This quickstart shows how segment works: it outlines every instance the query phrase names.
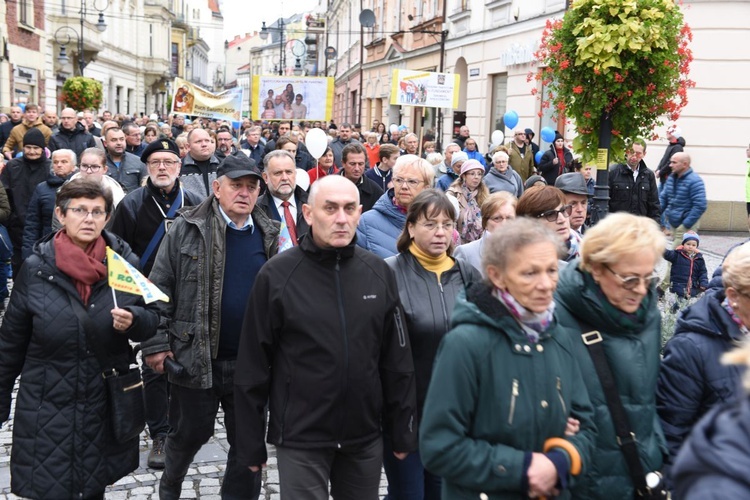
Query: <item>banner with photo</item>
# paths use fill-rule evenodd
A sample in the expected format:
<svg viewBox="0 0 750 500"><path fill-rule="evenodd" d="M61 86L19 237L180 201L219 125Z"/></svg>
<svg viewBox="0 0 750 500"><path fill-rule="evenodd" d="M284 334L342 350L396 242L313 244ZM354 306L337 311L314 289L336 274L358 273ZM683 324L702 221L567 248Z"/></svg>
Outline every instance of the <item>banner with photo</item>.
<svg viewBox="0 0 750 500"><path fill-rule="evenodd" d="M258 76L254 76L252 88L252 119L257 120L308 120L330 120L332 116L334 89L334 79L330 77L259 76Z"/></svg>
<svg viewBox="0 0 750 500"><path fill-rule="evenodd" d="M457 74L395 69L392 75L391 99L390 104L397 105L448 108L454 109L458 107L460 76Z"/></svg>
<svg viewBox="0 0 750 500"><path fill-rule="evenodd" d="M239 87L227 90L217 95L180 78L174 78L171 113L232 121L240 121L243 98L243 89Z"/></svg>

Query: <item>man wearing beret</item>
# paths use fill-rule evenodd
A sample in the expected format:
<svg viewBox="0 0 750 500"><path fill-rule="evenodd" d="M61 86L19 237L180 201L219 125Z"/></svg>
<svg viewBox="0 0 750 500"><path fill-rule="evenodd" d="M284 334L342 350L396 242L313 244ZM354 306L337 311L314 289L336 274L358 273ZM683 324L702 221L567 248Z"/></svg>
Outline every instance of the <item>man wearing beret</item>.
<svg viewBox="0 0 750 500"><path fill-rule="evenodd" d="M234 376L241 328L249 295L259 270L278 250L279 224L270 219L256 203L259 194L261 175L246 155L228 156L217 170L211 194L197 206L184 209L164 238L150 274L150 280L170 297L170 303L160 303L161 322L156 336L141 344L146 363L158 373L164 373L164 359L168 357L185 367L183 376L169 372L170 392L170 428L166 443L165 469L160 481L159 496L162 500L180 499L183 480L195 455L213 434L216 415L220 404L224 411L228 442L230 446L222 488L222 498L257 499L260 491L261 474L240 465L236 457L237 424L235 419Z"/></svg>
<svg viewBox="0 0 750 500"><path fill-rule="evenodd" d="M141 155L141 161L147 166L148 174L146 185L128 193L118 206L113 217L110 230L124 239L140 257L140 269L146 276L151 270L160 244L169 227L177 216L177 211L183 207L200 204L200 197L182 188L179 178L181 163L178 146L171 139L162 139L151 142ZM146 418L153 445L148 457L147 465L152 468L160 469L164 468L164 446L169 426L167 419L168 407L168 393L166 376L156 373L145 364L142 370L145 387L146 407Z"/></svg>

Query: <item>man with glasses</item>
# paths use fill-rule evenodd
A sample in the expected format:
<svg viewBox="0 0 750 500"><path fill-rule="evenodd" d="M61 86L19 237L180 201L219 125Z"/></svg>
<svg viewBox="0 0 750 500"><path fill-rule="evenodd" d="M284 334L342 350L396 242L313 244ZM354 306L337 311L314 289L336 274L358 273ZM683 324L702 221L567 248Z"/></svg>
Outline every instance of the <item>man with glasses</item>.
<svg viewBox="0 0 750 500"><path fill-rule="evenodd" d="M106 174L118 182L126 193L134 190L140 187L143 179L147 174L145 167L140 161L138 157L126 151L126 137L124 131L119 128L108 128L104 135L104 143L106 150L106 156L108 168Z"/></svg>
<svg viewBox="0 0 750 500"><path fill-rule="evenodd" d="M191 192L183 189L179 180L181 165L178 146L171 139L161 139L151 142L141 155L141 161L147 166L148 174L146 185L131 192L122 200L113 216L110 230L125 240L140 258L140 270L147 276L151 271L159 247L165 234L177 216L177 211L183 207L200 204L200 198ZM158 374L144 364L142 368L146 402L146 419L150 436L153 442L147 461L148 468L163 469L165 461L164 446L169 427L167 418L168 410L168 386L166 377L162 374Z"/></svg>
<svg viewBox="0 0 750 500"><path fill-rule="evenodd" d="M659 194L655 175L646 165L644 159L646 152L646 143L641 139L634 139L626 152L626 162L613 165L609 168L609 213L623 211L636 215L648 217L660 224L660 209Z"/></svg>
<svg viewBox="0 0 750 500"><path fill-rule="evenodd" d="M508 150L509 158L509 163L513 170L518 173L524 183L533 174L535 169L534 164L534 157L531 146L526 145L526 135L524 129L518 128L514 130L514 138L506 146Z"/></svg>
<svg viewBox="0 0 750 500"><path fill-rule="evenodd" d="M572 208L572 212L570 216L570 227L579 234L583 234L584 230L584 224L587 216L588 202L590 196L583 174L576 172L571 172L558 176L554 185L564 193L566 200L566 204Z"/></svg>
<svg viewBox="0 0 750 500"><path fill-rule="evenodd" d="M87 148L96 146L95 140L83 124L77 121L76 113L74 109L70 108L64 108L60 114L60 126L58 132L51 137L48 146L49 150L53 152L59 149L67 149L72 150L78 157Z"/></svg>
<svg viewBox="0 0 750 500"><path fill-rule="evenodd" d="M343 169L340 174L355 184L360 194L360 200L362 207L362 214L371 209L383 193L383 191L375 182L364 176L367 160L366 149L358 142L352 139L341 151L341 162L343 165ZM344 125L342 125L342 130L344 129Z"/></svg>
<svg viewBox="0 0 750 500"><path fill-rule="evenodd" d="M217 158L221 163L227 156L239 154L241 152L236 148L231 130L225 127L221 127L216 134L216 142L217 144L215 152Z"/></svg>
<svg viewBox="0 0 750 500"><path fill-rule="evenodd" d="M140 157L146 146L142 141L142 136L140 128L135 122L127 122L121 127L125 135L126 147L125 151L139 157Z"/></svg>

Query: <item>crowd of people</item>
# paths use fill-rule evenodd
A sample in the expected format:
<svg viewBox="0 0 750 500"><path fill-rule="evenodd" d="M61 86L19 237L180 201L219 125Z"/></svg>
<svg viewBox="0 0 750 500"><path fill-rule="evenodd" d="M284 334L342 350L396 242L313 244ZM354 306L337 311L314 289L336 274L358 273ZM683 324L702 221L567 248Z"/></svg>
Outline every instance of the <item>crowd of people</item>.
<svg viewBox="0 0 750 500"><path fill-rule="evenodd" d="M15 381L21 377L15 404L11 474L12 493L27 498L103 498L106 487L138 467L138 438L123 438L114 430L107 378L141 361L146 426L151 443L147 466L162 470L158 497L178 500L190 463L212 435L219 406L224 411L229 449L221 490L223 499L259 498L269 442L275 446L282 499L377 499L382 467L388 480L387 499L614 498L715 498L710 492L730 491L739 498L750 492L736 450L750 446L744 424L748 409L740 384L750 354L732 350L747 336L750 317L750 243L733 249L710 283L697 230L707 202L703 182L693 169L679 128L669 128L670 146L655 175L645 164L646 142L632 137L624 161L610 166L610 214L592 226L590 216L594 187L591 167L580 164L561 134L541 153L530 129L515 129L512 139L483 153L465 125L441 153L433 137L376 122L369 131L358 125L296 121L231 124L205 119L101 116L66 107L59 124L32 104L13 109L0 128L0 143L7 160L0 175L0 279L7 304L0 332L0 421L9 420ZM108 287L108 247L148 277L170 300L153 303ZM660 302L668 289L682 300L674 337L662 347ZM304 141L312 128L323 128L330 140L318 159ZM277 96L288 104L297 96L289 89L266 100L271 109ZM672 266L660 284L656 267L663 258Z"/></svg>

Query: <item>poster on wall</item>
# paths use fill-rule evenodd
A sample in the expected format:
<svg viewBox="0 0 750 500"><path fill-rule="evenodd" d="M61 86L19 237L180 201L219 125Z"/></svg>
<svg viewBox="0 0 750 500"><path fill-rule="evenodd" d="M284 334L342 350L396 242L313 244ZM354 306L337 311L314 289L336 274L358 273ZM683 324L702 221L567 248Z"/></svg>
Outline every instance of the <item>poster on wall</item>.
<svg viewBox="0 0 750 500"><path fill-rule="evenodd" d="M450 108L454 109L458 107L458 98L460 78L457 74L395 69L392 75L391 101L392 105Z"/></svg>
<svg viewBox="0 0 750 500"><path fill-rule="evenodd" d="M253 120L318 120L322 121L331 119L332 115L334 88L334 79L330 77L302 77L280 76L253 76L252 95L253 108L252 116Z"/></svg>
<svg viewBox="0 0 750 500"><path fill-rule="evenodd" d="M241 87L230 89L218 94L212 93L187 81L176 77L173 84L174 92L172 96L172 113L231 121L241 121L241 111L243 99L243 91Z"/></svg>

